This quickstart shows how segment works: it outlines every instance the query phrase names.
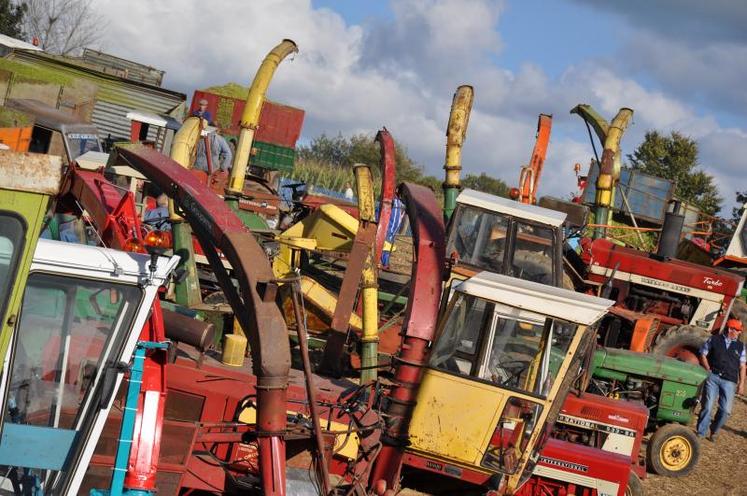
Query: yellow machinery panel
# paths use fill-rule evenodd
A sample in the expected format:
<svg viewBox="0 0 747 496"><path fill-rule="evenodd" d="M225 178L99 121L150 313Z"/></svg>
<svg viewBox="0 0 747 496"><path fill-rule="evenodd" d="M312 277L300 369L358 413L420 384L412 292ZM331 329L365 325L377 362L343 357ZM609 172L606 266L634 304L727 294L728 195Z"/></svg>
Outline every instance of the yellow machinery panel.
<svg viewBox="0 0 747 496"><path fill-rule="evenodd" d="M455 376L430 369L425 369L410 427L410 449L440 456L473 466L479 466L485 450L492 435L506 400L505 393L496 388L481 382Z"/></svg>
<svg viewBox="0 0 747 496"><path fill-rule="evenodd" d="M323 431L335 433L340 433L335 435L334 454L351 460L355 460L358 454L358 449L360 442L357 433L346 434L350 427L345 423L330 421L328 429L322 428ZM242 410L239 416L239 422L251 425L256 424L257 413L255 408L250 407ZM293 411L288 411L287 413L294 416L299 414L299 412ZM323 426L328 425L324 419L320 419ZM308 418L308 415L303 415L304 418Z"/></svg>

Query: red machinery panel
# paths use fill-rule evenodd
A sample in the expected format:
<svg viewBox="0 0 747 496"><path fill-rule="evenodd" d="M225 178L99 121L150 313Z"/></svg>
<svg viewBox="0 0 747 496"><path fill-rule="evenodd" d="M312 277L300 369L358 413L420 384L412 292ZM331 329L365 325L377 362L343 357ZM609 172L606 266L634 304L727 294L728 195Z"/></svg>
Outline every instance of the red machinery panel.
<svg viewBox="0 0 747 496"><path fill-rule="evenodd" d="M611 270L617 267L617 272L635 274L656 281L665 281L669 283L731 296L736 295L739 290L743 277L721 270L675 259L661 260L651 257L647 253L617 245L606 239L600 239L593 240L591 247L591 266L600 266Z"/></svg>
<svg viewBox="0 0 747 496"><path fill-rule="evenodd" d="M258 129L255 136L255 140L294 149L301 132L305 114L303 110L293 107L265 100L261 111ZM214 121L224 127L227 134L237 136L240 131L240 121L245 105L245 100L224 96L200 90L194 92L190 110L190 114L197 109L199 100L204 99L208 101L208 109ZM225 127L226 121L230 122L230 126Z"/></svg>

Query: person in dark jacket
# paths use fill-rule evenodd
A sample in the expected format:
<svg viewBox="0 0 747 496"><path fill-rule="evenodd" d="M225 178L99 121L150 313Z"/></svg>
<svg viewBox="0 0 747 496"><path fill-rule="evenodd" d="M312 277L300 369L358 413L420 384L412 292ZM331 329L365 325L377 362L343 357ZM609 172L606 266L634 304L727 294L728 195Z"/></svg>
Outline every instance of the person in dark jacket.
<svg viewBox="0 0 747 496"><path fill-rule="evenodd" d="M724 333L711 336L700 349L700 361L703 367L710 372L704 386L702 404L697 426L697 435L705 437L710 426L710 440L715 441L717 434L726 422L730 413L735 393L744 394L744 389L747 359L744 343L740 342L739 336L742 331L742 324L740 320L732 318L727 321ZM715 418L711 420L713 404L718 398L718 409Z"/></svg>

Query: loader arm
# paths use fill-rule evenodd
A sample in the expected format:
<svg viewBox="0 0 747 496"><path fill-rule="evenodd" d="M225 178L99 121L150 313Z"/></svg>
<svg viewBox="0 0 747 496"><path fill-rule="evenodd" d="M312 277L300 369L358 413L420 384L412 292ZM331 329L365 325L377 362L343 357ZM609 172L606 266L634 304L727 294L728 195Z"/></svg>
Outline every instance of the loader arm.
<svg viewBox="0 0 747 496"><path fill-rule="evenodd" d="M530 160L529 164L521 169L519 185L519 202L527 204L535 204L537 199L536 194L547 153L551 131L552 123L552 115L540 114L538 120L538 124L535 143Z"/></svg>

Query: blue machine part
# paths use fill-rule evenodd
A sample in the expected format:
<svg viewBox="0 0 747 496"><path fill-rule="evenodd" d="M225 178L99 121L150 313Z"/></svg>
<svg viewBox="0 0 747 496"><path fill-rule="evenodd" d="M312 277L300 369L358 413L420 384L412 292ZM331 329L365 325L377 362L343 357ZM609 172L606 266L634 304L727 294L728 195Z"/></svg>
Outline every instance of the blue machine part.
<svg viewBox="0 0 747 496"><path fill-rule="evenodd" d="M4 423L0 445L0 465L23 467L28 467L51 470L62 470L76 439L77 432L72 430L22 424Z"/></svg>
<svg viewBox="0 0 747 496"><path fill-rule="evenodd" d="M111 488L107 490L92 489L89 496L152 496L153 492L141 490L126 490L123 485L127 471L127 467L133 440L139 395L141 390L144 362L147 350L152 349L165 349L169 346L168 342L159 343L144 341L139 341L135 350L128 383L128 387L114 467L112 477Z"/></svg>

